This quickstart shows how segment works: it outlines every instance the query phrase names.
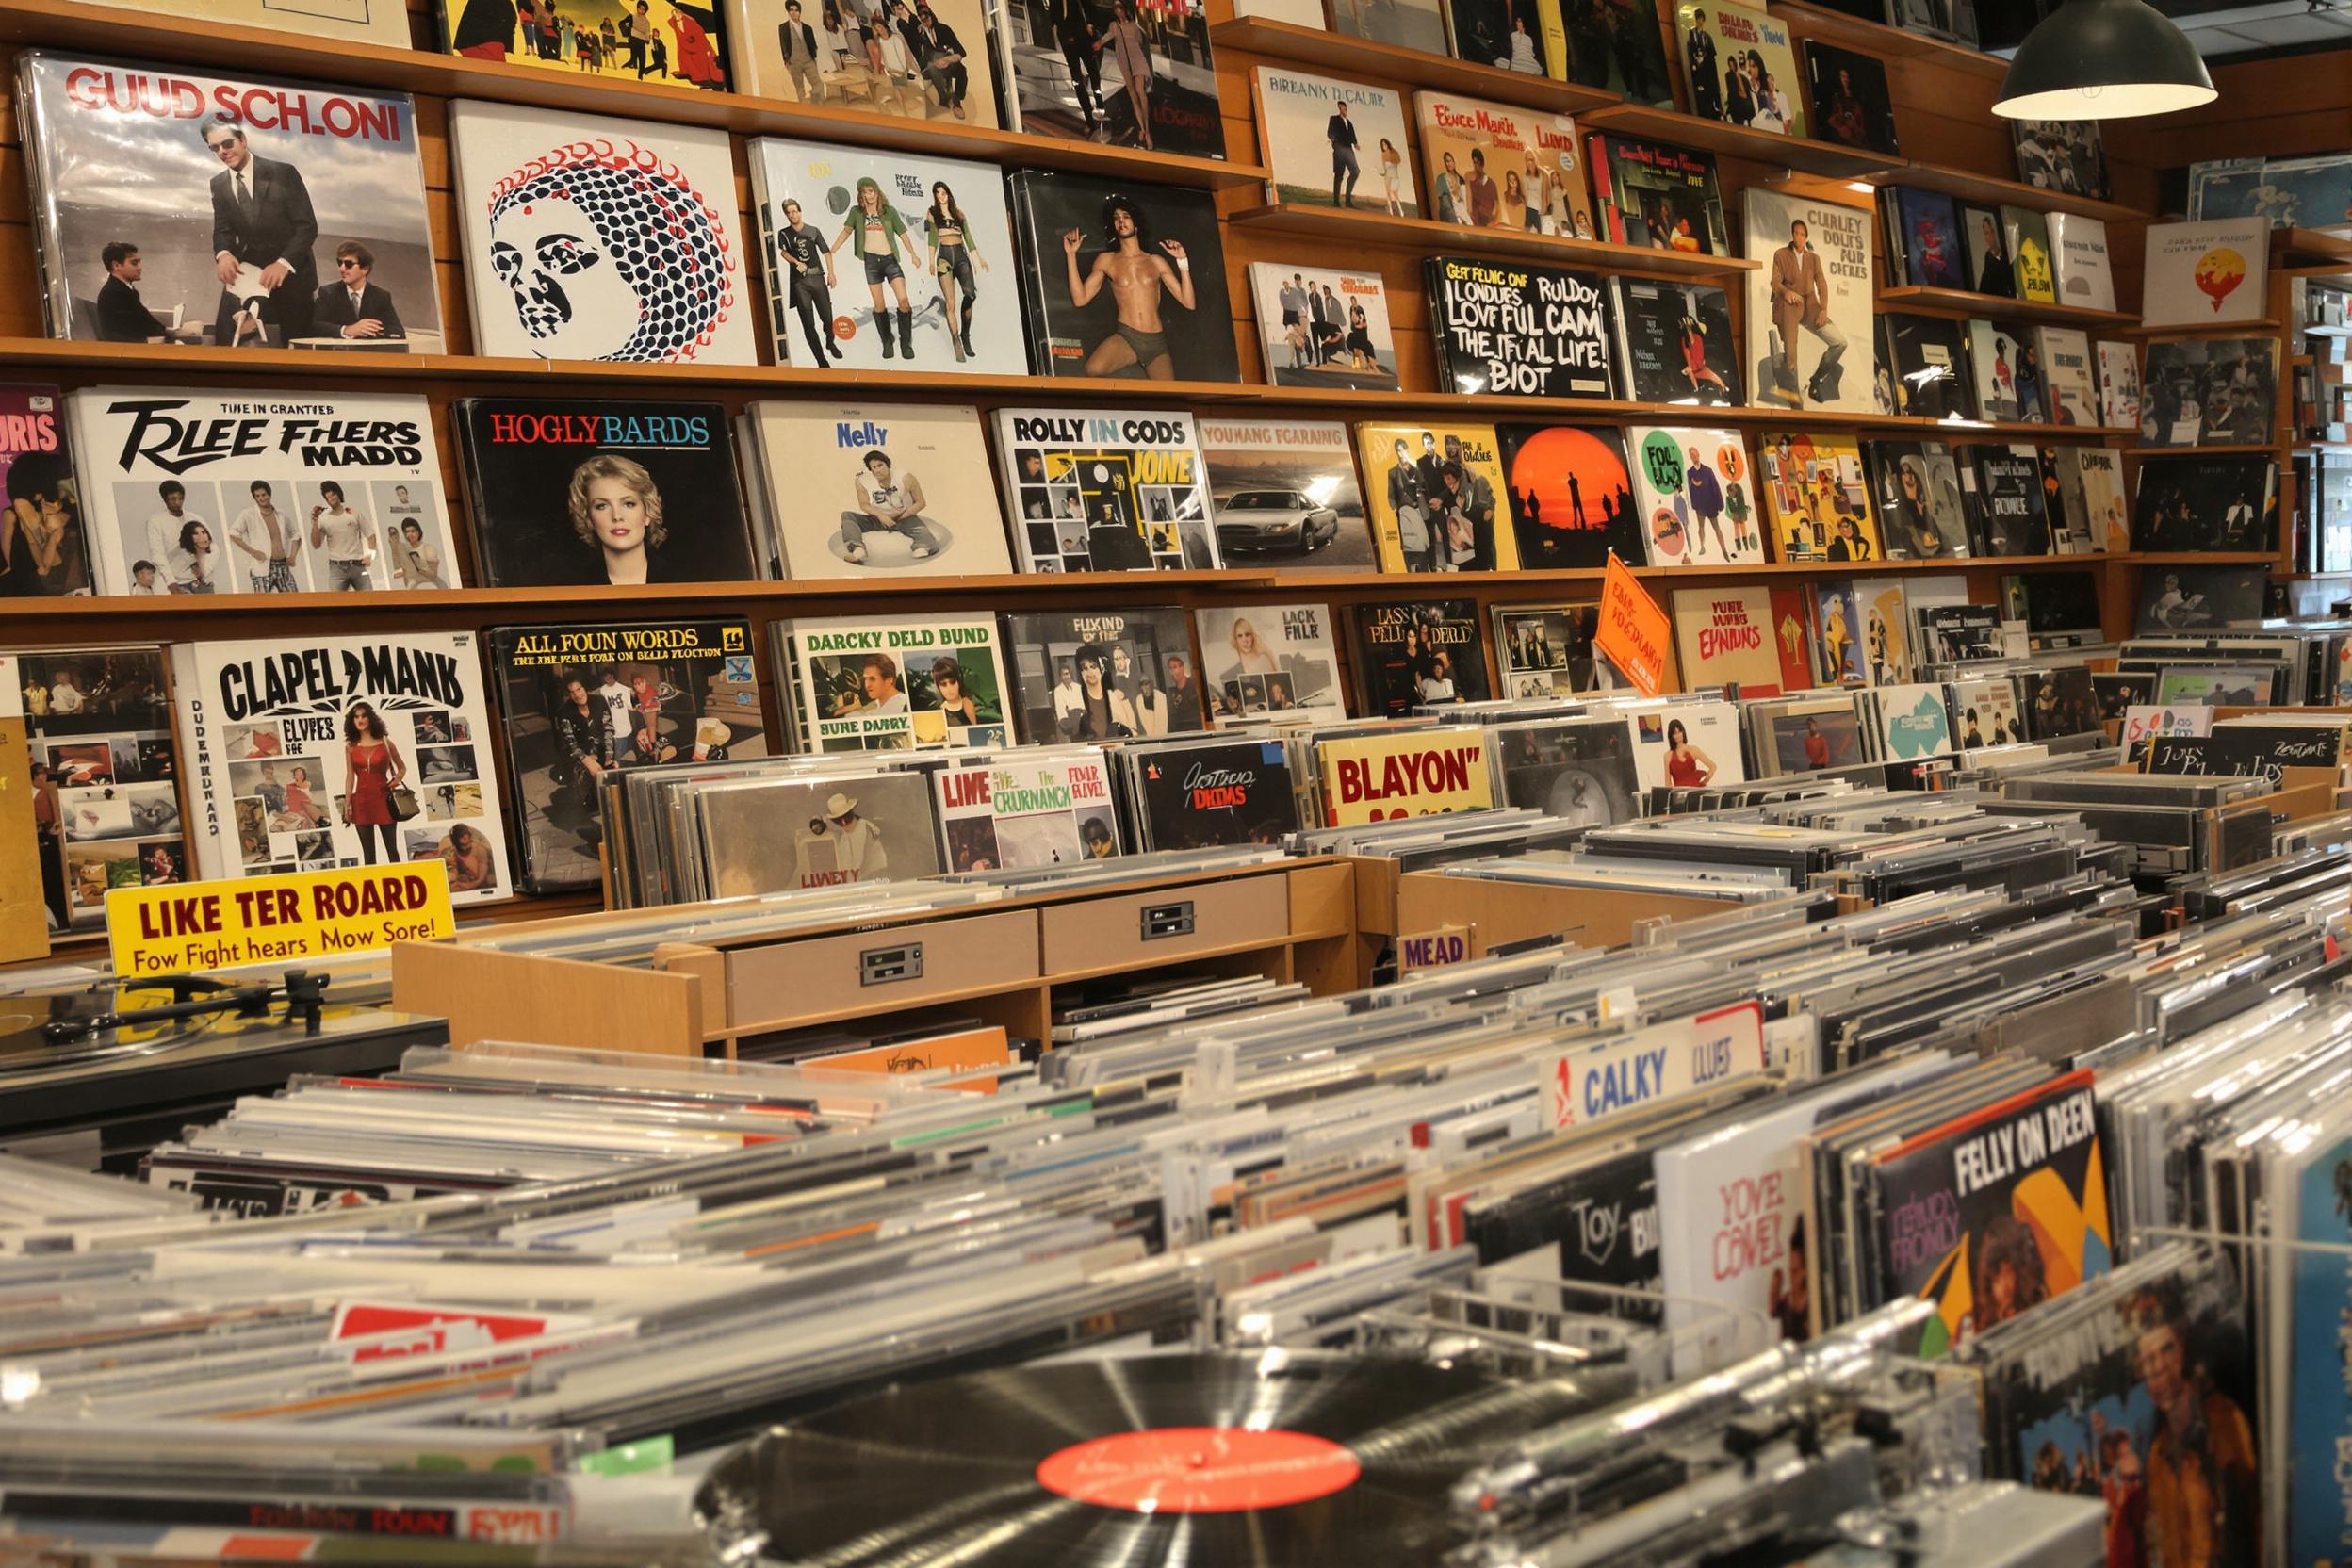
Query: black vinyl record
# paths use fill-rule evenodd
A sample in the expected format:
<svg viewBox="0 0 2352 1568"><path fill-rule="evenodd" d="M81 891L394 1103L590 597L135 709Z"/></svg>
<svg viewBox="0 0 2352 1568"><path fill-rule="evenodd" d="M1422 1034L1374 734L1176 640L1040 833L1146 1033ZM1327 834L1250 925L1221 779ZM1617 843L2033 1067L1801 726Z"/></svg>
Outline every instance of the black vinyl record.
<svg viewBox="0 0 2352 1568"><path fill-rule="evenodd" d="M1453 1540L1446 1501L1452 1482L1516 1437L1586 1407L1565 1383L1508 1384L1472 1371L1406 1362L1308 1353L1262 1356L1175 1355L993 1370L886 1390L774 1429L722 1461L697 1496L697 1516L727 1560L858 1565L954 1562L960 1568L1078 1568L1082 1565L1380 1563L1434 1561Z"/></svg>

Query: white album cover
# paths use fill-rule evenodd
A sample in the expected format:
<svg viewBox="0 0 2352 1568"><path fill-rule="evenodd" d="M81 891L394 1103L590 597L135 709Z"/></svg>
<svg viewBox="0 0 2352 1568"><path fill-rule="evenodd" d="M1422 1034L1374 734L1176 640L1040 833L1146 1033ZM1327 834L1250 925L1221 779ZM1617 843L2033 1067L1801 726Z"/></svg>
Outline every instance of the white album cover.
<svg viewBox="0 0 2352 1568"><path fill-rule="evenodd" d="M977 409L967 405L869 403L848 404L761 400L747 407L749 438L760 449L751 468L767 492L761 499L784 578L794 580L852 579L880 584L903 577L1009 575L1012 569L998 494L981 480L988 471L988 454Z"/></svg>
<svg viewBox="0 0 2352 1568"><path fill-rule="evenodd" d="M197 596L462 588L430 407L422 395L287 390L184 391L141 387L98 387L72 393L69 408L97 594Z"/></svg>
<svg viewBox="0 0 2352 1568"><path fill-rule="evenodd" d="M452 157L476 351L482 354L547 360L756 364L744 237L739 231L730 143L726 132L459 99L449 106Z"/></svg>
<svg viewBox="0 0 2352 1568"><path fill-rule="evenodd" d="M1195 612L1202 678L1215 727L1221 727L1275 714L1307 718L1318 723L1342 722L1348 717L1330 606L1321 603L1202 608Z"/></svg>
<svg viewBox="0 0 2352 1568"><path fill-rule="evenodd" d="M461 906L512 895L490 710L476 637L472 632L389 631L373 635L261 638L178 645L172 648L182 754L188 763L197 812L188 833L202 875L210 878L435 859L446 864L452 899Z"/></svg>
<svg viewBox="0 0 2352 1568"><path fill-rule="evenodd" d="M1746 232L1744 254L1764 264L1745 274L1750 402L1760 405L1875 414L1875 344L1870 213L1867 210L1796 197L1756 186L1743 194Z"/></svg>
<svg viewBox="0 0 2352 1568"><path fill-rule="evenodd" d="M1288 204L1348 207L1407 218L1426 217L1417 199L1404 98L1396 90L1260 64L1255 70L1254 82L1271 198Z"/></svg>
<svg viewBox="0 0 2352 1568"><path fill-rule="evenodd" d="M1398 388L1397 358L1387 308L1384 280L1378 270L1333 270L1292 264L1259 261L1250 263L1250 286L1267 383L1282 386L1324 386L1393 391Z"/></svg>
<svg viewBox="0 0 2352 1568"><path fill-rule="evenodd" d="M994 166L875 148L760 138L748 143L752 186L768 286L770 343L779 363L961 374L1027 374L1030 360L1002 172Z"/></svg>

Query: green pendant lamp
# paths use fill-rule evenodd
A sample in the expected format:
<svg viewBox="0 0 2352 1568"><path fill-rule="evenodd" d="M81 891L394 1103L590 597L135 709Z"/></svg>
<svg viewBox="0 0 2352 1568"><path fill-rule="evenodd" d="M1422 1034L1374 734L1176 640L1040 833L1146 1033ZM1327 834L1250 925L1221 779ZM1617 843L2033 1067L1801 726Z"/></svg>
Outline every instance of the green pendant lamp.
<svg viewBox="0 0 2352 1568"><path fill-rule="evenodd" d="M2030 33L2016 52L1993 111L2010 119L2068 121L2131 118L2177 111L2207 104L2219 96L2197 51L2179 26L2142 0L2063 0L2056 9Z"/></svg>

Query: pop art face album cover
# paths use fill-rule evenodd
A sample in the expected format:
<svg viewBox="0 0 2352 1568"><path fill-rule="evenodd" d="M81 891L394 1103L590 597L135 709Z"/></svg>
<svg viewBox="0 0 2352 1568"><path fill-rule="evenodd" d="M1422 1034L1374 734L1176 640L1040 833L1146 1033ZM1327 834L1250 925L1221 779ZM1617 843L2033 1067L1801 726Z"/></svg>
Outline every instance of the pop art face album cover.
<svg viewBox="0 0 2352 1568"><path fill-rule="evenodd" d="M217 76L34 51L20 57L18 80L49 332L55 337L220 347L338 346L357 336L435 353L445 347L414 106L409 96L266 78Z"/></svg>
<svg viewBox="0 0 2352 1568"><path fill-rule="evenodd" d="M759 361L750 320L745 249L736 215L732 153L726 132L461 100L449 106L451 144L476 350L480 353L536 359L752 365Z"/></svg>

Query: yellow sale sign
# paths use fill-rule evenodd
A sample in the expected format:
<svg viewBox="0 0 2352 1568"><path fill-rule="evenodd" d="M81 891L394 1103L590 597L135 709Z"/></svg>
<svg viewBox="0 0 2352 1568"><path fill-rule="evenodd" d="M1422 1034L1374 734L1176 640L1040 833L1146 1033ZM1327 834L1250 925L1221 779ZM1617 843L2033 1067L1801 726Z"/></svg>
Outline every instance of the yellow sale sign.
<svg viewBox="0 0 2352 1568"><path fill-rule="evenodd" d="M114 889L107 894L106 914L115 972L125 980L253 964L293 964L386 947L394 941L448 937L455 929L446 865L438 858L394 865L369 866L177 885Z"/></svg>

